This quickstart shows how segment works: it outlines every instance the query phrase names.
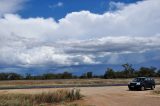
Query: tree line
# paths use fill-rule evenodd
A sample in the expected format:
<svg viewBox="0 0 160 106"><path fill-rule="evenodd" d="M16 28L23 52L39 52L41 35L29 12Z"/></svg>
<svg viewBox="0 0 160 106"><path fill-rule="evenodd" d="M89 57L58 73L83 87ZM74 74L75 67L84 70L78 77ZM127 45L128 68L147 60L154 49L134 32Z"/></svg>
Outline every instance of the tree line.
<svg viewBox="0 0 160 106"><path fill-rule="evenodd" d="M111 68L107 68L107 70L104 75L104 78L127 78L142 77L160 77L160 68L158 71L156 67L151 67L153 66L149 67L141 67L137 70L134 69L131 64L124 64L121 66L125 69L121 71L115 71Z"/></svg>
<svg viewBox="0 0 160 106"><path fill-rule="evenodd" d="M73 75L73 74L69 72L57 73L59 74L52 73L48 73L41 75L36 75L36 76L29 74L23 75L16 73L0 73L0 80L38 80L55 79L73 79L77 78L81 79L94 78L103 78L107 79L116 78L125 78L142 77L160 77L160 68L158 71L157 68L153 67L141 67L137 70L135 70L132 66L132 65L127 63L122 65L123 69L124 70L115 70L111 68L107 68L107 69L104 74L105 75L93 75L93 72L89 71L85 73L84 72L81 76Z"/></svg>

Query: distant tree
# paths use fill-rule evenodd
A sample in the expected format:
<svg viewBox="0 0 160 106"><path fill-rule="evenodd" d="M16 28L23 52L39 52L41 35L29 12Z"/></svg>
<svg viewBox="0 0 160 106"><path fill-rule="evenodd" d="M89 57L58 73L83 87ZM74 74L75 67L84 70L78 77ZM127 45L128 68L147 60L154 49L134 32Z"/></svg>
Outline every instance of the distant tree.
<svg viewBox="0 0 160 106"><path fill-rule="evenodd" d="M72 73L66 72L65 71L62 75L62 78L67 79L71 79L72 77Z"/></svg>
<svg viewBox="0 0 160 106"><path fill-rule="evenodd" d="M32 78L31 74L27 73L25 77L25 79L30 80L28 79L32 79Z"/></svg>
<svg viewBox="0 0 160 106"><path fill-rule="evenodd" d="M87 72L86 76L87 74L87 78L92 78L93 77L92 72Z"/></svg>
<svg viewBox="0 0 160 106"><path fill-rule="evenodd" d="M115 74L115 78L126 78L126 74L125 76L124 71L116 71Z"/></svg>
<svg viewBox="0 0 160 106"><path fill-rule="evenodd" d="M145 76L152 77L156 75L155 70L156 72L156 68L154 67L149 67L151 68L145 67L141 67L139 71L139 76Z"/></svg>
<svg viewBox="0 0 160 106"><path fill-rule="evenodd" d="M93 73L91 72L85 72L87 73L83 73L80 77L81 78L92 78L93 77Z"/></svg>
<svg viewBox="0 0 160 106"><path fill-rule="evenodd" d="M8 78L8 74L6 73L0 73L0 80L7 80Z"/></svg>
<svg viewBox="0 0 160 106"><path fill-rule="evenodd" d="M157 72L157 76L160 77L160 68Z"/></svg>
<svg viewBox="0 0 160 106"><path fill-rule="evenodd" d="M15 73L9 73L8 76L8 80L19 80L24 78L19 74Z"/></svg>
<svg viewBox="0 0 160 106"><path fill-rule="evenodd" d="M132 64L130 64L127 63L122 65L124 68L124 74L126 78L133 77L134 71L133 67L132 69Z"/></svg>
<svg viewBox="0 0 160 106"><path fill-rule="evenodd" d="M109 78L115 78L115 73L113 69L111 68L107 68L107 70L104 75L104 78L108 79Z"/></svg>
<svg viewBox="0 0 160 106"><path fill-rule="evenodd" d="M53 79L57 78L55 74L51 73L46 73L48 74L44 74L42 75L43 79Z"/></svg>
<svg viewBox="0 0 160 106"><path fill-rule="evenodd" d="M86 78L87 78L87 77L86 73L83 73L80 77L81 79Z"/></svg>
<svg viewBox="0 0 160 106"><path fill-rule="evenodd" d="M49 73L41 75L43 76L43 79L69 79L73 78L72 73L66 72L57 74ZM74 77L75 77L75 76L74 75Z"/></svg>

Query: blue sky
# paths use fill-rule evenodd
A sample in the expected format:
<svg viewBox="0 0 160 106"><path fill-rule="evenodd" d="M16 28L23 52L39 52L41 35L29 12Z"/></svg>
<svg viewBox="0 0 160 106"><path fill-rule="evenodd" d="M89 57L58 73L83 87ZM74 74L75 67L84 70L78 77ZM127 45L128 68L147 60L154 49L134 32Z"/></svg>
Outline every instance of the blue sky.
<svg viewBox="0 0 160 106"><path fill-rule="evenodd" d="M39 74L49 72L59 72L68 71L78 74L88 71L93 71L97 74L102 74L108 66L117 69L121 69L121 64L128 63L133 64L134 68L139 68L141 66L146 66L148 67L153 66L160 68L159 64L160 60L159 52L160 52L160 29L160 1L156 0L86 0L82 2L82 0L11 0L1 0L0 5L0 72L13 72Z"/></svg>
<svg viewBox="0 0 160 106"><path fill-rule="evenodd" d="M49 17L53 17L57 20L66 16L66 14L77 11L87 10L93 13L101 14L105 13L105 12L110 10L110 3L113 2L119 2L127 4L134 3L138 2L136 1L142 1L140 0L84 0L86 1L80 0L29 0L26 4L26 5L25 9L18 13L23 17L25 18L32 17L45 17L45 18Z"/></svg>

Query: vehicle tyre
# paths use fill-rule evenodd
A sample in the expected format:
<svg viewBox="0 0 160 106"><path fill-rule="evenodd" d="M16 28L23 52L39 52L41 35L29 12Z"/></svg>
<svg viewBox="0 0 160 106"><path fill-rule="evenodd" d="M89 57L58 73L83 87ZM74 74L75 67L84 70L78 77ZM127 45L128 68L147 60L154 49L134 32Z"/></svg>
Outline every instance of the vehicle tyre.
<svg viewBox="0 0 160 106"><path fill-rule="evenodd" d="M151 87L151 90L155 90L153 89L155 88L153 84Z"/></svg>
<svg viewBox="0 0 160 106"><path fill-rule="evenodd" d="M145 87L143 86L141 86L141 91L144 91L145 89Z"/></svg>

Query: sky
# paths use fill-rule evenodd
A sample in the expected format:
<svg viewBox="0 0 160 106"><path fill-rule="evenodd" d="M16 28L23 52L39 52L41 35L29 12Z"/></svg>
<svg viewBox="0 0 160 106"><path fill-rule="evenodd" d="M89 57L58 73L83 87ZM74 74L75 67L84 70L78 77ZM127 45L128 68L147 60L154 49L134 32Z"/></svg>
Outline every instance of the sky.
<svg viewBox="0 0 160 106"><path fill-rule="evenodd" d="M74 73L81 73L89 70L93 70L98 74L103 72L109 66L114 68L120 66L125 63L129 63L135 66L154 66L160 68L159 64L160 60L160 42L159 44L160 36L160 0L86 0L85 1L79 0L0 0L0 72L7 72L32 73L37 74L48 72L57 72L70 71Z"/></svg>

